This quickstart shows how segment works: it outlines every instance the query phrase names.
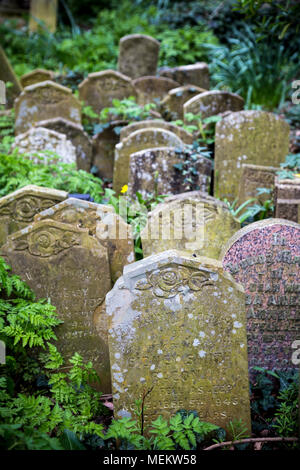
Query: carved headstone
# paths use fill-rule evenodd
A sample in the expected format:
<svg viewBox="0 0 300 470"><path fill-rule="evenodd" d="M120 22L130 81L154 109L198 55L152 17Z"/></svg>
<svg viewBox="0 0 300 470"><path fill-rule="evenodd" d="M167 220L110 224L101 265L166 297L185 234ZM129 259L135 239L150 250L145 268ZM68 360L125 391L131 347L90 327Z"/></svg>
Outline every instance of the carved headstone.
<svg viewBox="0 0 300 470"><path fill-rule="evenodd" d="M159 41L149 36L138 34L131 34L133 35L128 35L121 38L119 44L118 69L120 73L127 75L133 79L146 76L156 76L160 44Z"/></svg>
<svg viewBox="0 0 300 470"><path fill-rule="evenodd" d="M243 98L236 94L225 91L215 90L207 91L195 96L189 100L185 102L183 106L184 112L184 116L188 113L192 113L196 115L201 114L202 119L229 111L233 112L242 110L244 106L244 102ZM188 121L189 123L192 121Z"/></svg>
<svg viewBox="0 0 300 470"><path fill-rule="evenodd" d="M283 179L275 178L275 195L274 199L275 207L275 216L279 218L283 218L292 221L300 223L300 178L298 177L292 179Z"/></svg>
<svg viewBox="0 0 300 470"><path fill-rule="evenodd" d="M291 346L294 340L299 339L300 329L300 297L299 293L300 265L300 225L281 219L266 219L266 220L253 223L241 229L229 240L222 253L224 269L231 273L235 280L244 286L246 294L246 301L249 363L250 371L255 365L267 369L287 370L294 367L291 361Z"/></svg>
<svg viewBox="0 0 300 470"><path fill-rule="evenodd" d="M25 227L32 222L36 214L62 201L67 198L67 192L31 185L29 185L15 191L8 195L0 198L0 246L6 242L7 236Z"/></svg>
<svg viewBox="0 0 300 470"><path fill-rule="evenodd" d="M242 172L240 181L239 186L238 201L238 205L239 205L250 199L256 197L262 205L266 199L272 198L274 188L276 171L280 170L279 168L248 164L242 164ZM263 193L258 195L257 188L265 188L272 191L270 193Z"/></svg>
<svg viewBox="0 0 300 470"><path fill-rule="evenodd" d="M175 134L185 143L189 145L193 143L194 139L193 135L191 134L181 127L163 120L154 119L152 120L146 120L134 122L122 128L120 132L120 140L122 141L135 131L147 128L153 128L153 127L167 130Z"/></svg>
<svg viewBox="0 0 300 470"><path fill-rule="evenodd" d="M204 62L200 62L193 64L180 66L172 68L165 68L160 71L160 75L174 80L183 85L194 85L203 89L208 90L209 88L209 70L208 65Z"/></svg>
<svg viewBox="0 0 300 470"><path fill-rule="evenodd" d="M20 79L21 84L23 88L27 86L28 86L48 80L53 80L54 76L54 72L49 70L41 69L36 69L22 76Z"/></svg>
<svg viewBox="0 0 300 470"><path fill-rule="evenodd" d="M200 191L193 191L166 198L164 202L156 206L148 215L147 225L141 233L142 244L144 256L148 256L169 249L177 249L190 255L205 256L216 259L219 259L222 247L240 227L240 223L231 214L226 204Z"/></svg>
<svg viewBox="0 0 300 470"><path fill-rule="evenodd" d="M32 224L11 236L2 248L2 253L15 274L19 275L34 291L38 298L48 298L55 307L60 318L64 323L56 327L57 347L67 361L75 352L79 353L85 361L91 361L101 380L99 387L105 394L110 392L110 377L107 338L107 329L105 315L102 305L106 294L111 288L110 274L107 251L94 237L90 236L87 229L80 229L70 225L50 220L44 220Z"/></svg>
<svg viewBox="0 0 300 470"><path fill-rule="evenodd" d="M215 141L215 195L220 198L226 198L232 202L238 195L238 189L243 163L256 164L268 166L271 165L275 167L285 160L289 147L289 127L288 123L275 114L262 111L242 111L232 113L227 116L216 124Z"/></svg>
<svg viewBox="0 0 300 470"><path fill-rule="evenodd" d="M206 258L193 259L184 257L175 251L167 251L158 255L150 257L126 267L123 274L106 297L106 309L109 326L109 344L115 418L133 415L135 400L142 398L143 394L149 392L145 401L145 428L160 415L167 419L181 409L196 410L201 420L210 422L228 429L229 421L241 418L250 432L250 416L246 334L245 323L244 290L223 270L220 262Z"/></svg>
<svg viewBox="0 0 300 470"><path fill-rule="evenodd" d="M173 133L167 130L156 128L150 128L148 129L142 129L132 133L115 147L115 157L113 181L113 187L117 194L119 193L124 185L128 184L129 173L130 155L138 151L152 148L155 146L166 147L183 148L184 144L180 138Z"/></svg>
<svg viewBox="0 0 300 470"><path fill-rule="evenodd" d="M170 121L174 120L183 120L183 107L184 103L188 101L195 96L208 90L204 89L193 85L186 85L176 88L174 88L168 92L167 96L163 99L160 105L160 109L162 116L166 119Z"/></svg>
<svg viewBox="0 0 300 470"><path fill-rule="evenodd" d="M159 104L162 99L167 95L168 91L175 88L179 86L178 82L168 78L163 77L149 76L145 76L133 80L133 84L136 89L137 93L137 102L142 106L148 103L152 103Z"/></svg>
<svg viewBox="0 0 300 470"><path fill-rule="evenodd" d="M44 120L59 117L67 119L77 124L81 124L81 106L78 100L72 94L70 89L48 80L26 87L19 97L15 100L15 114L16 118L15 125L15 131L16 135L28 131L36 122Z"/></svg>

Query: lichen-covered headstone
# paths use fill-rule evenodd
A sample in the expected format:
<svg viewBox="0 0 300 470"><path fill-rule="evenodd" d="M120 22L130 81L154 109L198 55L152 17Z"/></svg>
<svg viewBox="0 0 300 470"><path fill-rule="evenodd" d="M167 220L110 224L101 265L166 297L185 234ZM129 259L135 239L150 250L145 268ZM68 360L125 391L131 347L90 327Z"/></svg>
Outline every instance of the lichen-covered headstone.
<svg viewBox="0 0 300 470"><path fill-rule="evenodd" d="M97 204L73 198L69 198L64 201L36 215L34 220L37 221L48 219L54 220L61 223L70 224L78 228L83 228L88 229L90 235L96 237L100 244L107 248L112 282L114 282L122 275L123 267L135 260L131 226L127 224L118 214L114 213L114 208L110 205Z"/></svg>
<svg viewBox="0 0 300 470"><path fill-rule="evenodd" d="M271 370L288 370L294 367L291 360L293 340L299 339L300 331L300 297L299 293L300 265L300 225L283 219L266 219L266 220L253 223L241 229L229 240L222 253L224 269L232 274L236 281L244 286L246 294L247 325L249 364L250 370L257 366Z"/></svg>
<svg viewBox="0 0 300 470"><path fill-rule="evenodd" d="M5 196L0 199L0 246L6 242L7 236L25 227L32 222L36 214L66 199L68 195L67 192L54 189L46 188L33 185L28 185Z"/></svg>
<svg viewBox="0 0 300 470"><path fill-rule="evenodd" d="M90 139L88 135L80 124L76 124L73 122L63 118L58 117L56 118L40 121L36 124L40 127L46 128L66 135L67 139L72 143L75 148L76 156L76 165L78 170L83 169L81 170L89 171L91 167L92 161L92 144Z"/></svg>
<svg viewBox="0 0 300 470"><path fill-rule="evenodd" d="M128 194L134 197L138 191L145 198L156 191L160 194L178 194L185 191L185 178L182 172L177 169L175 165L181 165L184 157L178 150L168 147L157 147L130 154L128 190ZM208 193L210 187L212 168L212 161L199 153L197 161L193 165L196 175L193 184L202 191Z"/></svg>
<svg viewBox="0 0 300 470"><path fill-rule="evenodd" d="M233 112L242 110L244 106L244 102L243 98L236 94L225 91L215 90L207 91L193 97L189 100L185 102L183 106L184 114L184 120L186 114L191 113L197 115L201 114L201 118L204 119L208 117L229 111ZM188 123L194 122L190 120L186 122Z"/></svg>
<svg viewBox="0 0 300 470"><path fill-rule="evenodd" d="M256 197L261 204L268 199L272 199L273 195L275 180L276 172L280 169L275 167L269 166L256 165L248 164L242 164L242 171L239 185L238 202L238 206L250 199ZM271 191L271 193L262 192L261 194L258 194L258 188L265 188Z"/></svg>
<svg viewBox="0 0 300 470"><path fill-rule="evenodd" d="M162 101L160 105L160 109L162 116L166 119L170 121L174 120L183 120L183 107L184 103L188 101L195 96L208 90L203 89L194 85L185 85L180 87L170 90L167 95Z"/></svg>
<svg viewBox="0 0 300 470"><path fill-rule="evenodd" d="M126 267L122 276L105 298L109 327L109 343L114 409L114 416L118 418L126 416L133 417L135 402L148 392L145 402L145 428L160 415L167 419L181 409L196 410L201 420L210 422L228 429L230 420L242 419L251 433L245 316L244 293L242 286L238 285L228 273L224 272L220 262L206 258L193 259L184 257L177 251L167 251L158 255L150 257Z"/></svg>
<svg viewBox="0 0 300 470"><path fill-rule="evenodd" d="M41 69L36 69L24 75L20 78L20 82L23 87L29 86L44 81L49 80L53 80L54 76L54 72L49 70Z"/></svg>
<svg viewBox="0 0 300 470"><path fill-rule="evenodd" d="M36 122L44 120L59 117L67 119L77 124L81 124L81 104L75 97L70 89L48 80L26 87L21 94L15 101L15 131L16 135L28 131Z"/></svg>
<svg viewBox="0 0 300 470"><path fill-rule="evenodd" d="M32 160L36 163L40 163L42 162L48 164L55 163L56 161L60 161L64 163L76 163L76 150L71 141L68 140L66 135L58 132L41 127L33 127L28 131L16 136L12 149L18 148L20 154L24 154L28 158Z"/></svg>
<svg viewBox="0 0 300 470"><path fill-rule="evenodd" d="M56 308L59 317L64 323L58 326L55 333L58 339L56 345L66 361L76 352L80 354L85 361L91 361L101 380L99 387L105 394L110 392L110 378L106 320L102 305L106 294L111 289L111 282L107 251L94 237L90 236L87 229L82 229L64 223L60 223L52 220L44 220L39 222L35 222L24 229L10 236L7 243L2 248L1 252L15 274L19 275L34 291L38 298L48 298Z"/></svg>
<svg viewBox="0 0 300 470"><path fill-rule="evenodd" d="M95 113L100 113L102 109L113 106L112 102L114 99L121 100L132 96L136 97L136 92L131 80L129 77L114 70L106 70L100 72L90 73L84 81L80 83L78 87L80 100L83 101L86 106L91 106L91 107Z"/></svg>
<svg viewBox="0 0 300 470"><path fill-rule="evenodd" d="M131 34L133 35L128 35L121 38L119 44L118 71L134 79L140 77L149 76L156 76L158 60L160 44L157 40L149 36L138 34Z"/></svg>
<svg viewBox="0 0 300 470"><path fill-rule="evenodd" d="M200 191L194 191L167 197L164 202L156 206L148 215L148 221L141 233L141 237L144 256L148 256L169 249L177 249L190 255L205 256L216 259L219 259L220 254L222 247L240 227L240 223L231 214L226 204Z"/></svg>
<svg viewBox="0 0 300 470"><path fill-rule="evenodd" d="M179 86L178 82L168 78L163 77L149 76L145 76L133 80L133 84L137 92L137 102L142 106L148 103L153 103L157 104L167 95L168 91L175 88Z"/></svg>
<svg viewBox="0 0 300 470"><path fill-rule="evenodd" d="M275 114L262 111L241 111L231 113L216 124L215 141L215 171L214 175L215 179L215 195L220 198L226 198L232 202L238 195L238 189L243 163L255 164L278 167L284 161L289 149L289 127L288 123Z"/></svg>
<svg viewBox="0 0 300 470"><path fill-rule="evenodd" d="M283 218L289 220L300 223L300 177L296 177L293 179L283 179L275 178L275 195L274 199L275 209L275 216L279 218Z"/></svg>
<svg viewBox="0 0 300 470"><path fill-rule="evenodd" d="M203 89L208 90L209 88L209 70L208 65L204 62L199 62L194 64L180 66L172 68L165 68L160 71L160 75L174 80L183 85L194 85Z"/></svg>
<svg viewBox="0 0 300 470"><path fill-rule="evenodd" d="M132 133L115 147L115 160L114 164L113 187L117 194L119 193L124 185L128 184L129 173L130 155L135 152L159 146L160 147L172 147L180 149L184 147L184 144L181 139L172 132L164 129L154 128L147 128L136 131Z"/></svg>
<svg viewBox="0 0 300 470"><path fill-rule="evenodd" d="M153 128L153 127L167 130L175 134L185 143L189 145L193 143L194 139L193 135L191 134L181 127L175 124L162 120L154 119L149 120L137 121L121 128L120 135L120 140L122 141L135 131L147 128Z"/></svg>

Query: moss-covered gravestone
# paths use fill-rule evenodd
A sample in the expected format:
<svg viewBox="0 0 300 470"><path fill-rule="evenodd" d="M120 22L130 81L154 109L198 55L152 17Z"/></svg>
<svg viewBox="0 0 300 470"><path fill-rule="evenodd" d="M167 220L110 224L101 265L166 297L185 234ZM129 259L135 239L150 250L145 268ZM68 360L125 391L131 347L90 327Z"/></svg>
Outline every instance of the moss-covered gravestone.
<svg viewBox="0 0 300 470"><path fill-rule="evenodd" d="M268 166L257 165L247 164L242 164L242 168L241 177L239 185L238 202L238 206L250 199L255 197L262 204L268 199L273 199L276 172L279 168ZM271 192L263 192L259 193L258 189L265 188Z"/></svg>
<svg viewBox="0 0 300 470"><path fill-rule="evenodd" d="M146 120L134 122L126 126L122 127L120 134L120 140L122 141L128 137L129 135L138 130L149 128L158 128L167 130L175 134L186 144L190 145L193 143L194 139L193 135L181 127L169 122L163 120L155 119Z"/></svg>
<svg viewBox="0 0 300 470"><path fill-rule="evenodd" d="M289 220L300 223L300 178L296 177L293 179L279 179L278 176L275 180L275 195L274 199L275 207L275 216L279 218L283 218Z"/></svg>
<svg viewBox="0 0 300 470"><path fill-rule="evenodd" d="M137 102L142 106L148 103L153 103L157 104L167 95L168 91L179 86L179 84L173 80L165 77L145 76L133 80L133 84L137 92Z"/></svg>
<svg viewBox="0 0 300 470"><path fill-rule="evenodd" d="M115 417L134 416L135 401L147 393L144 412L145 428L160 415L167 419L181 409L196 410L199 414L200 419L227 428L231 419L242 419L250 432L250 413L244 297L244 290L222 268L221 263L207 258L187 258L175 251L167 251L158 255L149 257L126 267L123 275L106 297L106 309L109 326L109 343L112 384Z"/></svg>
<svg viewBox="0 0 300 470"><path fill-rule="evenodd" d="M49 70L41 69L36 69L24 75L20 78L20 82L23 87L29 86L44 81L49 80L53 80L54 76L54 72Z"/></svg>
<svg viewBox="0 0 300 470"><path fill-rule="evenodd" d="M160 43L155 38L140 34L134 34L130 35L127 35L121 38L119 44L118 71L134 79L139 77L150 76L155 76L156 74L159 54Z"/></svg>
<svg viewBox="0 0 300 470"><path fill-rule="evenodd" d="M184 114L184 119L188 125L188 123L192 123L194 121L186 120L185 116L189 113L193 113L195 115L201 114L202 119L215 115L223 113L227 111L233 111L233 112L242 110L244 106L244 102L243 98L236 94L225 91L215 90L207 91L193 97L189 100L185 102L183 106Z"/></svg>
<svg viewBox="0 0 300 470"><path fill-rule="evenodd" d="M163 99L160 105L160 111L163 117L169 121L176 120L183 120L183 105L192 98L197 95L208 90L193 85L187 85L176 88L174 88L168 92L167 96Z"/></svg>
<svg viewBox="0 0 300 470"><path fill-rule="evenodd" d="M209 88L209 70L208 65L204 62L198 62L198 63L180 66L172 68L163 68L160 72L160 76L162 76L173 79L182 85L194 85L203 89L208 90Z"/></svg>

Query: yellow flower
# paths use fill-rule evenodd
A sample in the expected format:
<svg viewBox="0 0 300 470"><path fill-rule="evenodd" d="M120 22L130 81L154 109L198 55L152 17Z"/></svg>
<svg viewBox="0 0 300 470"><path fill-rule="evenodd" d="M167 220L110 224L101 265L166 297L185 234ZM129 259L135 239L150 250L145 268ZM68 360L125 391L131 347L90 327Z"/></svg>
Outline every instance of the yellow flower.
<svg viewBox="0 0 300 470"><path fill-rule="evenodd" d="M122 195L123 194L127 192L128 190L128 185L124 185L121 190Z"/></svg>
<svg viewBox="0 0 300 470"><path fill-rule="evenodd" d="M296 173L298 174L294 174L294 176L300 178L300 173Z"/></svg>

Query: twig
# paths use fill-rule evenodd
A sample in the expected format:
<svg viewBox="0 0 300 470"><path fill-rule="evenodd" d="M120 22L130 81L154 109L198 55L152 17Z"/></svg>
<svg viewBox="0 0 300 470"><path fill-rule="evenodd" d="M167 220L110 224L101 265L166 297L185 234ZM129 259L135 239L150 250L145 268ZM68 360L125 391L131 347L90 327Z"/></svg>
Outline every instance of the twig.
<svg viewBox="0 0 300 470"><path fill-rule="evenodd" d="M249 443L254 442L252 443L259 442L297 442L299 438L293 437L286 437L288 438L280 437L276 437L272 438L250 438L234 441L229 441L218 443L203 449L204 450L212 450L217 448L229 446L238 444L243 443Z"/></svg>

